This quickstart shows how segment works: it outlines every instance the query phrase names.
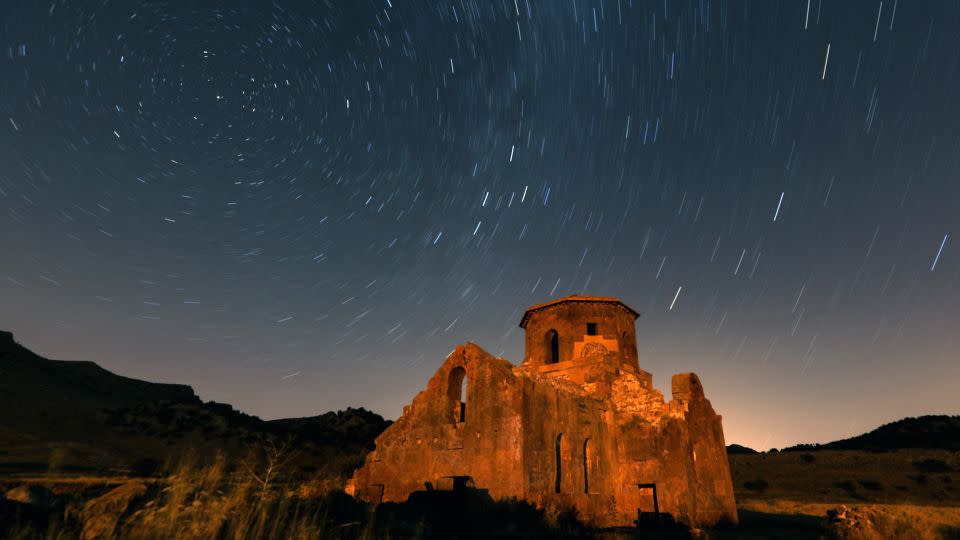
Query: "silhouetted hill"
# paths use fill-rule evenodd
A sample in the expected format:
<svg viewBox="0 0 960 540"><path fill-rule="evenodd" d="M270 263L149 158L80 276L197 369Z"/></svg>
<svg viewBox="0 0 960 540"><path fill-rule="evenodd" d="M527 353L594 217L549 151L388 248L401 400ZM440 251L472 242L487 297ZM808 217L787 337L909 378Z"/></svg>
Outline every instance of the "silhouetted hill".
<svg viewBox="0 0 960 540"><path fill-rule="evenodd" d="M339 474L353 466L372 445L373 440L391 423L371 411L350 408L313 417L266 421L236 410L228 404L201 401L188 385L153 383L116 375L91 362L50 360L39 356L14 341L12 333L0 331L0 470L45 470L51 467L70 469L126 469L145 460L160 462L188 454L200 460L221 454L240 458L254 451L268 439L295 439L301 454L302 469L317 469L311 462L324 460Z"/></svg>
<svg viewBox="0 0 960 540"><path fill-rule="evenodd" d="M294 434L304 439L316 442L330 441L347 442L360 445L369 445L391 422L385 420L379 415L361 408L349 408L345 410L325 413L318 416L298 418L272 420L267 422L273 429Z"/></svg>
<svg viewBox="0 0 960 540"><path fill-rule="evenodd" d="M881 426L870 432L850 438L823 444L803 444L783 449L783 451L841 450L860 450L881 451L901 449L938 449L960 451L960 416L934 415L917 417L909 417Z"/></svg>
<svg viewBox="0 0 960 540"><path fill-rule="evenodd" d="M733 455L756 454L760 452L748 447L737 444L732 444L727 447L727 455Z"/></svg>
<svg viewBox="0 0 960 540"><path fill-rule="evenodd" d="M151 401L166 401L184 403L201 403L190 386L182 385L153 383L116 375L89 361L61 361L44 359L17 343L10 332L0 331L0 399L5 403L0 414L8 414L33 416L41 411L28 407L39 398L54 407L60 404L74 410L90 407L122 406Z"/></svg>

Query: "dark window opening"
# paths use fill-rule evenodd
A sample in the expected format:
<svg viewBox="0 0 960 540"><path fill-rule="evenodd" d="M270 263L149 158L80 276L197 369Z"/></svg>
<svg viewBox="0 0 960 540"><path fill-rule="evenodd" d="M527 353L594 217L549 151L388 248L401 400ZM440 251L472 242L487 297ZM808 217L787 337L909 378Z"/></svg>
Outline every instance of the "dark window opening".
<svg viewBox="0 0 960 540"><path fill-rule="evenodd" d="M466 406L467 378L468 377L464 376L461 383L460 393L459 412L459 422L464 422L466 417Z"/></svg>
<svg viewBox="0 0 960 540"><path fill-rule="evenodd" d="M561 461L561 452L562 434L559 434L556 439L555 446L555 459L556 465L555 476L555 493L561 493L562 466Z"/></svg>
<svg viewBox="0 0 960 540"><path fill-rule="evenodd" d="M584 483L584 493L589 493L589 467L592 456L592 449L590 444L590 439L585 439L583 447L583 460L582 464Z"/></svg>
<svg viewBox="0 0 960 540"><path fill-rule="evenodd" d="M465 422L466 415L467 395L467 381L466 372L463 367L459 366L450 371L447 394L450 405L451 416L449 421L456 423L459 422Z"/></svg>
<svg viewBox="0 0 960 540"><path fill-rule="evenodd" d="M558 333L554 330L550 330L547 334L547 338L550 354L548 361L548 363L559 363L559 338Z"/></svg>
<svg viewBox="0 0 960 540"><path fill-rule="evenodd" d="M597 323L587 323L587 335L593 336L597 335Z"/></svg>

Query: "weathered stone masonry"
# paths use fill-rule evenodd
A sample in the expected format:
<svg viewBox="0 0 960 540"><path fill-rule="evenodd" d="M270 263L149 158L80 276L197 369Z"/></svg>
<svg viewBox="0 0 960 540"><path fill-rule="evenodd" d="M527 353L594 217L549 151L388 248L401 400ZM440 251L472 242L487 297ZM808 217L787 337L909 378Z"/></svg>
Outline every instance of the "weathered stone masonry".
<svg viewBox="0 0 960 540"><path fill-rule="evenodd" d="M631 525L640 512L653 512L655 489L658 509L691 526L706 526L721 522L738 522L720 417L714 412L695 373L673 375L672 400L666 403L661 392L653 388L651 374L639 368L634 321L639 315L616 298L572 296L528 308L520 324L526 333L526 355L520 367L490 355L470 342L453 351L421 392L403 409L403 415L376 440L376 447L347 485L354 494L372 502L403 501L415 490L452 488L457 483L486 489L495 498L519 497L542 507L575 507L581 515L599 526Z"/></svg>

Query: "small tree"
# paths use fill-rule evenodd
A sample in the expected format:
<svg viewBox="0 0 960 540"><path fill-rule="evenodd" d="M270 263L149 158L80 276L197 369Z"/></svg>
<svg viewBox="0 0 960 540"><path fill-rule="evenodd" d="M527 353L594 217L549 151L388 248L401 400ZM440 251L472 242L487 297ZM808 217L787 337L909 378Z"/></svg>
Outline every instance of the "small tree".
<svg viewBox="0 0 960 540"><path fill-rule="evenodd" d="M246 469L258 486L261 500L267 495L275 478L290 462L297 455L292 436L280 441L273 437L267 437L260 440L258 445L251 450L251 455L245 464Z"/></svg>

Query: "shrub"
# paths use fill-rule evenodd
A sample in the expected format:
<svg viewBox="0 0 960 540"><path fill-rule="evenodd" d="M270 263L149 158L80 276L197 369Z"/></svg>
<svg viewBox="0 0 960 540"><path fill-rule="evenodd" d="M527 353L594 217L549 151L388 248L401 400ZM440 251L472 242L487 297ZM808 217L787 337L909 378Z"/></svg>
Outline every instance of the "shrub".
<svg viewBox="0 0 960 540"><path fill-rule="evenodd" d="M806 463L811 463L815 462L816 459L814 455L810 453L805 453L800 456L801 460Z"/></svg>
<svg viewBox="0 0 960 540"><path fill-rule="evenodd" d="M926 459L922 460L917 460L913 461L913 467L921 472L930 473L950 472L952 469L945 461L938 459Z"/></svg>
<svg viewBox="0 0 960 540"><path fill-rule="evenodd" d="M846 480L848 481L842 481L834 482L834 486L847 492L851 494L855 493L856 489L855 485L852 481Z"/></svg>
<svg viewBox="0 0 960 540"><path fill-rule="evenodd" d="M769 488L769 484L766 480L762 479L755 479L757 480L748 481L744 482L743 486L747 489L757 492L764 492Z"/></svg>
<svg viewBox="0 0 960 540"><path fill-rule="evenodd" d="M878 540L907 538L918 539L953 538L944 534L950 530L939 530L936 523L925 519L913 509L898 509L873 506L864 506L860 507L841 507L827 512L831 520L831 537L840 540Z"/></svg>
<svg viewBox="0 0 960 540"><path fill-rule="evenodd" d="M871 491L882 491L882 486L879 482L868 480L859 480L858 483L864 488Z"/></svg>
<svg viewBox="0 0 960 540"><path fill-rule="evenodd" d="M158 460L151 458L140 458L133 462L130 467L130 475L137 477L150 477L155 475L159 471L161 464Z"/></svg>

